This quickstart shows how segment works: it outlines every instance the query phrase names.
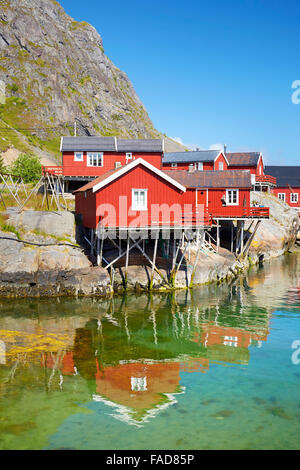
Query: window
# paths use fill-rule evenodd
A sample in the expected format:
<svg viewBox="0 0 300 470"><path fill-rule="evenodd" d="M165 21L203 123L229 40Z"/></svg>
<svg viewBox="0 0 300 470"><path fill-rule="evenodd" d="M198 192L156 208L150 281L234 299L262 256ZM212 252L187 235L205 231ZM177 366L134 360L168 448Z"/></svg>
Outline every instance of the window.
<svg viewBox="0 0 300 470"><path fill-rule="evenodd" d="M285 193L278 193L278 199L283 200L281 201L285 202Z"/></svg>
<svg viewBox="0 0 300 470"><path fill-rule="evenodd" d="M75 152L74 157L74 161L83 161L83 152Z"/></svg>
<svg viewBox="0 0 300 470"><path fill-rule="evenodd" d="M171 167L176 168L177 167L177 163L171 163Z"/></svg>
<svg viewBox="0 0 300 470"><path fill-rule="evenodd" d="M199 171L203 171L203 163L201 162L197 162L197 164L195 165L197 165L196 169Z"/></svg>
<svg viewBox="0 0 300 470"><path fill-rule="evenodd" d="M131 152L127 152L126 155L126 162L127 164L129 160L132 160L132 153Z"/></svg>
<svg viewBox="0 0 300 470"><path fill-rule="evenodd" d="M93 152L88 152L87 155L87 166L91 167L93 166L102 167L103 165L103 153Z"/></svg>
<svg viewBox="0 0 300 470"><path fill-rule="evenodd" d="M238 197L238 190L236 189L232 189L234 190L226 190L226 204L229 205L237 205L239 204Z"/></svg>
<svg viewBox="0 0 300 470"><path fill-rule="evenodd" d="M297 203L298 201L298 193L291 193L290 196L290 202L293 203Z"/></svg>
<svg viewBox="0 0 300 470"><path fill-rule="evenodd" d="M224 336L224 339L223 344L229 346L237 347L238 345L238 337L234 336Z"/></svg>
<svg viewBox="0 0 300 470"><path fill-rule="evenodd" d="M135 211L138 210L147 210L147 190L145 189L132 189L132 205L131 209Z"/></svg>
<svg viewBox="0 0 300 470"><path fill-rule="evenodd" d="M223 162L219 162L219 170L223 171L224 169L224 163Z"/></svg>
<svg viewBox="0 0 300 470"><path fill-rule="evenodd" d="M131 377L131 390L134 391L147 391L147 378L145 377Z"/></svg>

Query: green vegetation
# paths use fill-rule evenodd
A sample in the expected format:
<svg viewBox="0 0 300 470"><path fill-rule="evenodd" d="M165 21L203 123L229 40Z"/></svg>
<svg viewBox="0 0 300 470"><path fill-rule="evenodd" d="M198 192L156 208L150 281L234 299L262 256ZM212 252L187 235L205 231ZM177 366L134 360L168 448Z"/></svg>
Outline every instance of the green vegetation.
<svg viewBox="0 0 300 470"><path fill-rule="evenodd" d="M32 154L28 153L24 153L19 155L19 156L13 163L10 168L11 173L22 177L24 182L28 183L36 181L41 177L41 165L40 161L38 157Z"/></svg>
<svg viewBox="0 0 300 470"><path fill-rule="evenodd" d="M15 83L11 85L9 84L7 85L7 89L11 91L12 92L17 92L19 88L17 84Z"/></svg>
<svg viewBox="0 0 300 470"><path fill-rule="evenodd" d="M8 218L9 217L5 214L0 214L0 230L4 232L7 232L14 233L17 237L19 239L21 238L19 233L14 226L10 225L6 223Z"/></svg>
<svg viewBox="0 0 300 470"><path fill-rule="evenodd" d="M6 169L3 158L0 154L0 173L5 173L6 171Z"/></svg>

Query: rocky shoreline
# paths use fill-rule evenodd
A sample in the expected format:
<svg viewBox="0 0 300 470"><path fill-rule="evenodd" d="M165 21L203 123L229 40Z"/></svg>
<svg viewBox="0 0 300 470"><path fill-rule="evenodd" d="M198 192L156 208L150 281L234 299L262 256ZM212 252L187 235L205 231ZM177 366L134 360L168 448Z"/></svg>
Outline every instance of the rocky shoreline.
<svg viewBox="0 0 300 470"><path fill-rule="evenodd" d="M88 296L105 297L124 291L124 270L121 265L114 271L113 277L103 268L95 266L81 247L77 246L78 232L73 213L67 212L60 213L24 211L20 214L13 208L5 212L6 222L6 230L0 230L0 298L31 297ZM262 221L245 259L238 259L223 245L217 253L213 251L201 251L195 271L193 286L206 284L214 282L229 281L253 264L266 261L293 249L299 230L299 218L296 211L292 209L271 195L253 192L252 200L270 207L270 219ZM137 259L128 268L126 289L138 292L149 290L150 267L144 264L144 259ZM187 267L191 267L195 261L196 247L191 246L190 259L185 259L185 266L178 272L174 288L182 289L187 287ZM170 289L161 276L154 274L153 291ZM167 277L166 261L162 259L160 270L163 276ZM20 240L25 240L32 244L24 243Z"/></svg>

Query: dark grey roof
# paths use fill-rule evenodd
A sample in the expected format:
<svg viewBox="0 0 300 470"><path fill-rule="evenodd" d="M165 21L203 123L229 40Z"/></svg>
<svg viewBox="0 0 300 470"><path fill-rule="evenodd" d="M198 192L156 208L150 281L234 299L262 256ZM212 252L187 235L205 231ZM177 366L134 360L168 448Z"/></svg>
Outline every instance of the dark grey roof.
<svg viewBox="0 0 300 470"><path fill-rule="evenodd" d="M117 139L114 137L88 136L80 137L62 137L61 151L102 151L135 152L162 152L163 148L162 140L158 139Z"/></svg>
<svg viewBox="0 0 300 470"><path fill-rule="evenodd" d="M61 150L64 151L115 151L115 141L114 137L85 136L86 137L62 137L62 143Z"/></svg>
<svg viewBox="0 0 300 470"><path fill-rule="evenodd" d="M265 166L265 174L273 176L277 178L277 187L288 187L289 184L292 187L300 187L300 166Z"/></svg>
<svg viewBox="0 0 300 470"><path fill-rule="evenodd" d="M117 139L117 146L118 152L162 152L163 148L162 139Z"/></svg>
<svg viewBox="0 0 300 470"><path fill-rule="evenodd" d="M251 175L250 170L237 170L215 171L197 171L191 172L183 170L162 170L168 175L186 187L201 188L251 188Z"/></svg>
<svg viewBox="0 0 300 470"><path fill-rule="evenodd" d="M204 150L202 151L198 151L176 152L164 153L163 158L163 163L176 163L197 162L208 162L212 161L213 162L220 152L220 150Z"/></svg>
<svg viewBox="0 0 300 470"><path fill-rule="evenodd" d="M226 153L226 157L229 163L229 166L256 166L258 162L259 158L261 154L260 152L239 152L235 153Z"/></svg>

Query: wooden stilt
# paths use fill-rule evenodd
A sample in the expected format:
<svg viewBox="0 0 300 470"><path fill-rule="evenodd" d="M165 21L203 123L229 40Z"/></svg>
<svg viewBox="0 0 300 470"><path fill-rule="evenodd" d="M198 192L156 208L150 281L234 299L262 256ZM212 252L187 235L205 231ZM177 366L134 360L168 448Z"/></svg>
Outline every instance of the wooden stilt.
<svg viewBox="0 0 300 470"><path fill-rule="evenodd" d="M202 243L199 241L197 249L196 257L194 262L192 271L190 281L188 287L190 288L192 287L194 278L198 263L200 254L201 248ZM203 235L203 239L204 241L204 237Z"/></svg>
<svg viewBox="0 0 300 470"><path fill-rule="evenodd" d="M219 251L220 243L220 232L219 219L217 222L217 243L216 248L217 252Z"/></svg>
<svg viewBox="0 0 300 470"><path fill-rule="evenodd" d="M158 241L158 236L155 240L154 249L153 257L153 261L151 273L150 283L149 287L151 291L152 290L153 284L154 273L156 260L157 249Z"/></svg>
<svg viewBox="0 0 300 470"><path fill-rule="evenodd" d="M94 229L91 229L91 238L90 251L90 255L93 255L94 249Z"/></svg>
<svg viewBox="0 0 300 470"><path fill-rule="evenodd" d="M243 252L244 244L244 222L245 224L244 220L242 221L241 222L241 236L240 234L241 239L240 246L240 250L241 254Z"/></svg>
<svg viewBox="0 0 300 470"><path fill-rule="evenodd" d="M126 256L125 273L125 288L127 288L128 276L128 270L129 254L129 243L130 239L129 237L129 233L128 231L127 239Z"/></svg>

